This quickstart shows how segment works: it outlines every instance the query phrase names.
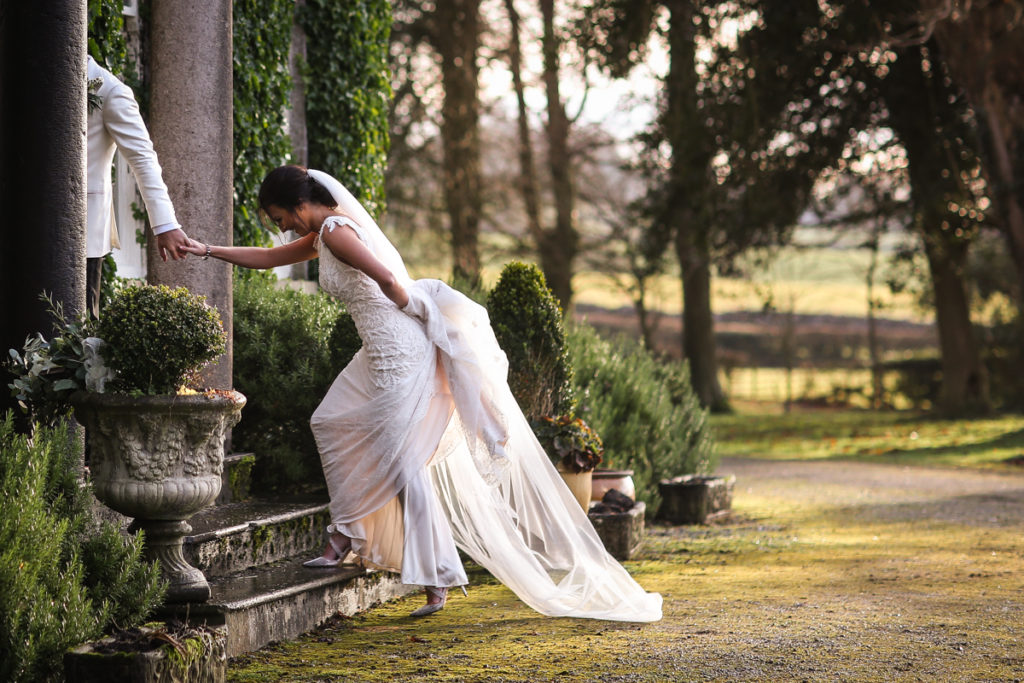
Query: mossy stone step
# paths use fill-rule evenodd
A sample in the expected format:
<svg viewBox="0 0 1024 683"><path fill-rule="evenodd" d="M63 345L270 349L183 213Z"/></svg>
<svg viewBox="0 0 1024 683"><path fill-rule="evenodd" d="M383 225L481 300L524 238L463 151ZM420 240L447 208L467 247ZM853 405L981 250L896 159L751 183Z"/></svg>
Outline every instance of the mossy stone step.
<svg viewBox="0 0 1024 683"><path fill-rule="evenodd" d="M290 497L263 498L212 507L199 512L188 521L193 530L183 541L183 555L188 562L202 571L210 579L303 554L309 557L319 554L325 543L325 530L329 522L328 502L325 495L305 495Z"/></svg>
<svg viewBox="0 0 1024 683"><path fill-rule="evenodd" d="M252 474L257 458L254 453L233 453L224 456L221 491L214 505L220 505L247 500L252 496Z"/></svg>
<svg viewBox="0 0 1024 683"><path fill-rule="evenodd" d="M329 569L312 569L301 566L307 554L229 575L210 579L211 597L206 603L188 603L164 606L158 613L159 618L179 617L195 624L227 627L227 657L233 657L262 648L271 642L293 639L315 628L335 614L353 615L388 600L418 591L421 587L402 584L397 574L364 570L350 563Z"/></svg>

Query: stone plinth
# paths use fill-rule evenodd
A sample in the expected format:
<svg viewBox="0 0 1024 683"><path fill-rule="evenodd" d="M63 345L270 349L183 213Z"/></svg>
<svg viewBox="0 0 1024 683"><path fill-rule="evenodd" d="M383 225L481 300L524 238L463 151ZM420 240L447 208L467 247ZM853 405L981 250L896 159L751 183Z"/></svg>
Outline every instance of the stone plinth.
<svg viewBox="0 0 1024 683"><path fill-rule="evenodd" d="M152 636L160 632L156 629L141 627L137 643L120 643L111 637L78 646L64 655L65 679L68 683L149 683L161 681L173 681L177 683L219 683L226 680L227 662L227 633L225 628L211 628L193 629L183 638L178 634L172 634L183 646L184 656L165 640Z"/></svg>
<svg viewBox="0 0 1024 683"><path fill-rule="evenodd" d="M698 475L687 475L668 480L664 480L659 483L659 491L662 501L657 518L671 524L703 524L727 516L731 513L731 505L735 476L731 475L726 477Z"/></svg>
<svg viewBox="0 0 1024 683"><path fill-rule="evenodd" d="M625 512L603 513L592 513L588 515L590 520L609 553L618 560L628 560L637 552L643 541L645 502L638 502L631 510Z"/></svg>

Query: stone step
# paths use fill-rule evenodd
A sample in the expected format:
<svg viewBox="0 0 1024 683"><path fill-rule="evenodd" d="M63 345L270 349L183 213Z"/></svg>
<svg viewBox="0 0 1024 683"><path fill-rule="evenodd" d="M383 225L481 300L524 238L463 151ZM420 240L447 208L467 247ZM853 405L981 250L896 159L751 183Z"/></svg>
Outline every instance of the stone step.
<svg viewBox="0 0 1024 683"><path fill-rule="evenodd" d="M351 564L329 569L309 569L300 564L309 556L304 555L232 574L210 579L211 597L207 602L167 605L159 611L158 618L185 618L191 623L227 627L227 657L233 657L262 648L271 642L292 639L315 628L335 614L353 615L388 600L418 591L421 587L402 584L397 574L364 570Z"/></svg>
<svg viewBox="0 0 1024 683"><path fill-rule="evenodd" d="M252 473L256 460L256 455L252 453L234 453L225 455L222 476L222 484L221 491L214 505L220 505L247 500L252 496Z"/></svg>
<svg viewBox="0 0 1024 683"><path fill-rule="evenodd" d="M193 531L183 540L183 555L187 562L200 569L209 579L234 573L253 567L300 555L311 557L319 554L324 546L329 516L326 495L304 495L291 497L263 498L212 507L197 513L188 521Z"/></svg>

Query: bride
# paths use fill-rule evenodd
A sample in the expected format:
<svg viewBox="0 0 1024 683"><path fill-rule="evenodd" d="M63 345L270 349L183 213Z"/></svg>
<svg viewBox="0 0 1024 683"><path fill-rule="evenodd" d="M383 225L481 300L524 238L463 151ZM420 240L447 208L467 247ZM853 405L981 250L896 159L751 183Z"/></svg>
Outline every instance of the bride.
<svg viewBox="0 0 1024 683"><path fill-rule="evenodd" d="M419 617L442 609L449 589L468 583L457 549L461 549L541 614L645 622L661 619L661 595L645 592L604 549L588 518L560 478L527 423L506 383L507 361L494 336L485 309L438 280L411 280L401 257L360 203L334 178L323 172L285 165L268 173L259 190L260 213L282 230L293 230L300 239L274 248L213 246L192 240L186 252L250 268L273 268L319 257L320 287L345 303L364 345L335 381L310 420L330 495L331 522L323 555L305 564L314 567L337 566L351 551L367 566L400 572L403 583L424 586L428 602L412 613Z"/></svg>

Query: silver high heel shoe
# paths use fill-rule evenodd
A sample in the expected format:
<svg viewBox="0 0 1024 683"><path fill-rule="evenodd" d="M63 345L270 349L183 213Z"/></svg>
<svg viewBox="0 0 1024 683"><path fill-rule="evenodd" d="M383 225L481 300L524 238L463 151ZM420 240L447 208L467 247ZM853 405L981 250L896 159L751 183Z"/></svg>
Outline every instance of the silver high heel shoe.
<svg viewBox="0 0 1024 683"><path fill-rule="evenodd" d="M328 536L328 541L330 546L336 554L336 558L330 559L322 555L309 561L303 562L303 566L313 568L330 568L340 565L351 549L351 539L343 548L339 546L332 536Z"/></svg>
<svg viewBox="0 0 1024 683"><path fill-rule="evenodd" d="M417 617L426 616L439 611L445 606L449 589L446 587L440 587L424 586L429 600L432 596L441 598L437 603L428 603L413 611L410 616ZM464 595L468 595L464 586L459 586Z"/></svg>

